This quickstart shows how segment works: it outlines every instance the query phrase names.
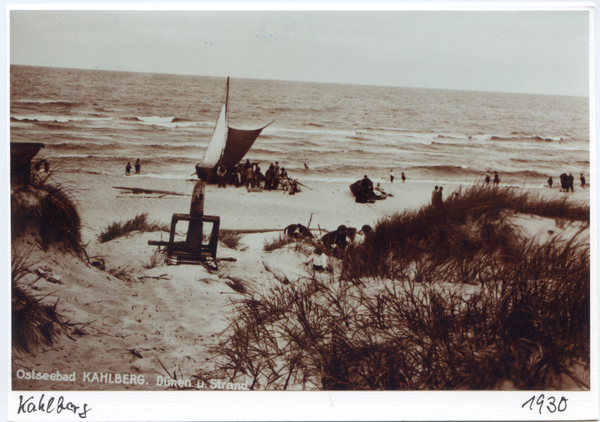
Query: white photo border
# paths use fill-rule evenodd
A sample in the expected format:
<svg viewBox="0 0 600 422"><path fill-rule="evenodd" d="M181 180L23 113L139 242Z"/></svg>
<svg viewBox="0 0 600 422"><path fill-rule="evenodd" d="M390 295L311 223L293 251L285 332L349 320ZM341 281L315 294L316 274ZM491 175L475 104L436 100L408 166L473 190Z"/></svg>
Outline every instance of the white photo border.
<svg viewBox="0 0 600 422"><path fill-rule="evenodd" d="M4 118L2 122L5 136L2 178L2 193L8 198L9 160L8 148L9 130L8 82L10 25L8 17L10 10L96 9L161 10L187 9L200 10L479 10L553 10L588 9L590 14L590 128L592 229L591 233L592 251L591 315L592 321L591 388L588 392L568 391L470 391L466 392L444 391L416 392L215 392L166 391L162 392L96 391L74 392L12 391L10 373L10 307L4 306L3 317L7 331L3 339L2 358L5 363L2 367L6 400L2 400L0 407L8 406L5 413L10 421L47 420L79 420L79 417L66 411L60 414L18 413L19 403L31 396L36 403L44 393L46 398L64 396L65 400L83 408L84 402L91 409L85 419L98 421L219 420L470 420L582 420L598 419L598 355L597 216L596 131L595 46L594 41L600 34L595 13L596 2L553 2L549 1L533 2L416 2L388 1L368 3L347 1L322 3L304 2L197 2L170 4L146 2L141 3L89 2L36 3L23 1L9 3L4 0L3 17L7 25L3 44L5 64L1 69L4 82L2 109ZM536 405L532 410L522 406L528 399L539 394L562 396L568 399L568 411L561 414L538 413ZM10 271L10 226L8 201L3 201L1 230L2 270L3 280L7 282ZM8 305L10 298L8 282L2 292L3 302Z"/></svg>

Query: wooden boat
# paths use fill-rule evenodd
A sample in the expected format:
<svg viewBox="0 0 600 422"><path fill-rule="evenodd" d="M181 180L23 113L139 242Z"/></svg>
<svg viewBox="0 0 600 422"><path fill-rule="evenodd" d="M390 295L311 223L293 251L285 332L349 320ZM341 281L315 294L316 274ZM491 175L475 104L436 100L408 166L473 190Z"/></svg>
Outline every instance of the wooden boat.
<svg viewBox="0 0 600 422"><path fill-rule="evenodd" d="M236 129L229 126L228 98L229 90L229 78L227 78L226 91L225 95L211 140L206 150L202 161L196 167L196 173L199 178L205 181L213 181L216 176L216 167L220 160L230 173L234 168L244 157L260 134L262 130L269 126L272 122L261 128L252 130L248 130Z"/></svg>

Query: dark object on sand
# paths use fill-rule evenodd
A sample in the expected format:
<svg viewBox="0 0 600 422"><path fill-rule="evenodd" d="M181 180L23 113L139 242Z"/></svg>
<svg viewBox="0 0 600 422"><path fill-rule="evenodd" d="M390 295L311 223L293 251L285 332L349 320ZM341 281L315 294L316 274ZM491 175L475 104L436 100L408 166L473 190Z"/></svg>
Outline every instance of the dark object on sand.
<svg viewBox="0 0 600 422"><path fill-rule="evenodd" d="M372 181L365 175L363 179L357 181L349 186L352 193L355 197L355 201L358 203L373 203L377 200L386 198L382 195L378 195L374 192L373 185Z"/></svg>
<svg viewBox="0 0 600 422"><path fill-rule="evenodd" d="M204 182L198 181L195 186L193 192L191 206L189 214L173 214L172 219L169 242L148 240L148 244L155 246L166 246L168 256L176 256L177 260L177 264L200 264L205 266L210 269L218 269L217 253L218 237L220 221L220 217L216 216L207 216L203 214L204 196ZM174 242L176 225L180 221L189 221L189 226L185 242ZM203 223L212 223L212 228L208 244L203 243ZM208 266L209 259L215 266Z"/></svg>
<svg viewBox="0 0 600 422"><path fill-rule="evenodd" d="M118 187L114 187L112 188L128 191L131 193L136 194L142 194L140 193L150 194L171 195L186 196L186 194L177 193L177 192L159 190L155 190L142 188Z"/></svg>
<svg viewBox="0 0 600 422"><path fill-rule="evenodd" d="M301 224L293 224L288 226L284 229L284 233L288 236L296 238L308 237L309 238L314 238L313 234L311 233L309 229Z"/></svg>
<svg viewBox="0 0 600 422"><path fill-rule="evenodd" d="M229 77L226 86L226 94L221 106L220 112L217 121L211 140L205 152L202 162L196 165L196 175L202 180L209 182L216 182L216 169L219 159L230 174L232 173L235 167L244 157L260 134L262 130L269 126L272 122L258 129L252 130L242 130L229 127L228 118L228 109Z"/></svg>
<svg viewBox="0 0 600 422"><path fill-rule="evenodd" d="M29 186L31 169L31 161L41 148L45 148L43 143L25 142L10 142L11 183L15 183Z"/></svg>

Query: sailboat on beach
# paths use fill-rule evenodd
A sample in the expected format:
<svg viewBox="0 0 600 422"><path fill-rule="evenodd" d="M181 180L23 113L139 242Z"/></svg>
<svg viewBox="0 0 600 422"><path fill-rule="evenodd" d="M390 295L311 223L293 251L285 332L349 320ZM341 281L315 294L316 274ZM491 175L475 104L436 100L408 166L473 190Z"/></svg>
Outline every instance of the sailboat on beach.
<svg viewBox="0 0 600 422"><path fill-rule="evenodd" d="M262 130L269 126L272 122L261 128L252 130L245 130L229 127L228 97L229 93L229 77L227 77L226 92L211 140L206 150L202 161L196 167L196 173L199 178L206 181L211 181L215 178L216 172L216 167L220 160L230 173L236 165L242 160L260 134Z"/></svg>

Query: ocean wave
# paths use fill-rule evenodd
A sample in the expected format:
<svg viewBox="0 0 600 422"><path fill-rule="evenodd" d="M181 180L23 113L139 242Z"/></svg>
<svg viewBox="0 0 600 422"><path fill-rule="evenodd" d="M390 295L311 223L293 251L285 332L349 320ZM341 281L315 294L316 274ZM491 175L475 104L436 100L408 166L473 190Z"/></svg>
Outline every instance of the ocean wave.
<svg viewBox="0 0 600 422"><path fill-rule="evenodd" d="M101 121L111 121L112 117L91 114L93 115L77 117L69 116L71 117L57 116L46 116L42 115L26 116L11 116L10 119L13 122L37 122L48 123L46 122L55 123L70 123L79 122L94 121L92 122Z"/></svg>
<svg viewBox="0 0 600 422"><path fill-rule="evenodd" d="M23 99L21 100L17 100L14 102L21 104L31 104L35 105L40 104L54 104L67 107L75 107L81 105L80 103L70 101L62 100L39 99L37 100L27 99Z"/></svg>

